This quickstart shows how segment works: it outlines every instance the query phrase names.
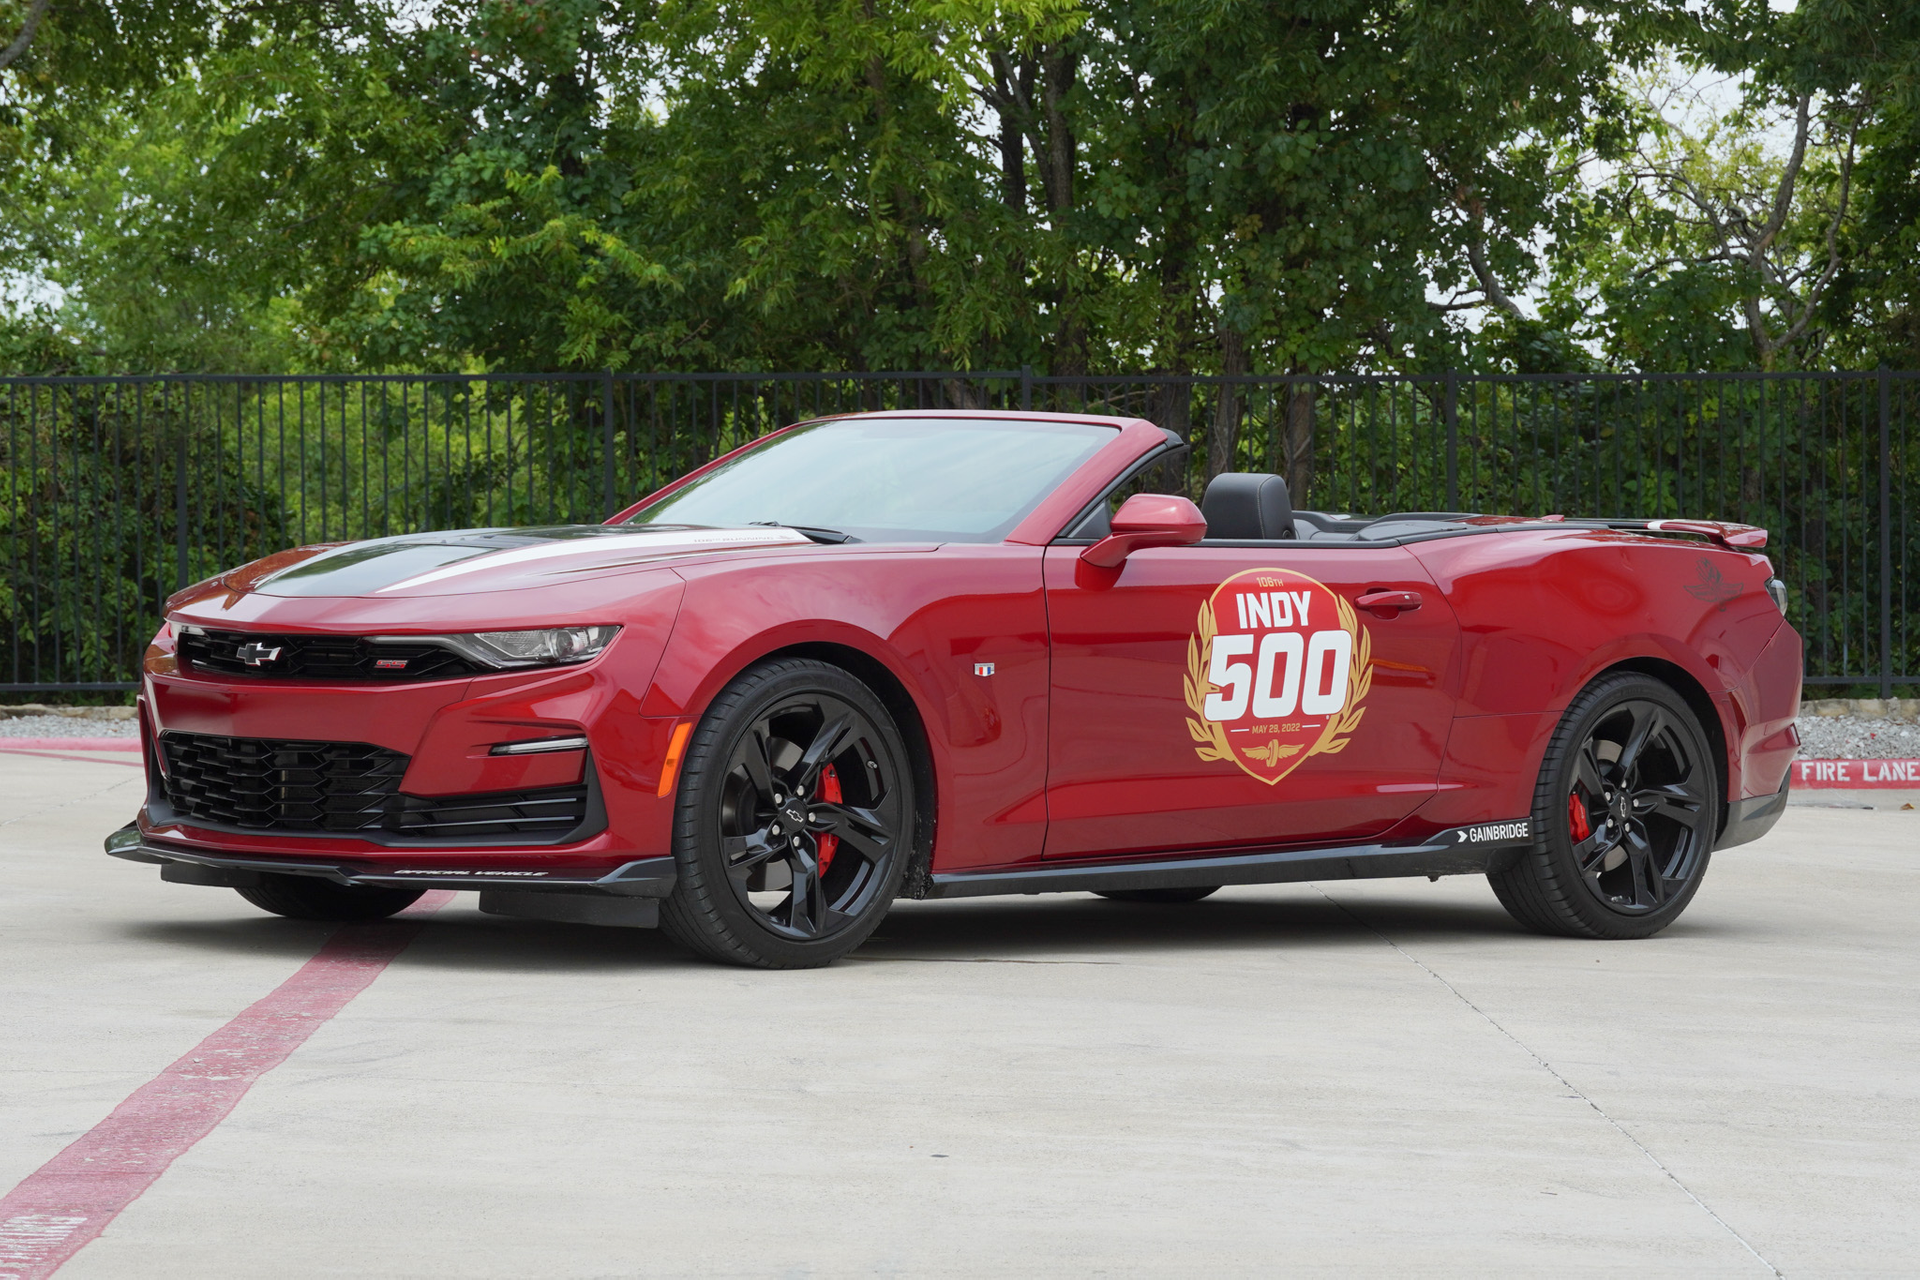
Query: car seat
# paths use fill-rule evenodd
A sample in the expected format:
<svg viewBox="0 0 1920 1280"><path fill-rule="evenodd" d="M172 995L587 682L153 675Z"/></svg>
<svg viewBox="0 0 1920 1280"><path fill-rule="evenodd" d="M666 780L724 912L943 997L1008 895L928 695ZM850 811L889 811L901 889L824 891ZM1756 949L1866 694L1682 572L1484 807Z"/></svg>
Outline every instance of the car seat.
<svg viewBox="0 0 1920 1280"><path fill-rule="evenodd" d="M1274 540L1294 538L1293 512L1286 482L1278 475L1259 473L1221 473L1208 484L1202 499L1201 510L1207 521L1206 538L1236 540Z"/></svg>

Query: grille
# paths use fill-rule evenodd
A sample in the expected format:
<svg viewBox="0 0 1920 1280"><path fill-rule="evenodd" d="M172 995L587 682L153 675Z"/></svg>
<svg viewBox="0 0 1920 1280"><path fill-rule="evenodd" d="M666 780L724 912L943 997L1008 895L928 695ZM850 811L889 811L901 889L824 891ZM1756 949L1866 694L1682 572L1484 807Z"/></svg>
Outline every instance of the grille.
<svg viewBox="0 0 1920 1280"><path fill-rule="evenodd" d="M379 827L398 802L398 787L409 760L405 755L368 744L230 738L209 735L170 733L162 737L167 763L166 788L172 806L190 817L248 829L342 832L357 832Z"/></svg>
<svg viewBox="0 0 1920 1280"><path fill-rule="evenodd" d="M383 681L413 681L462 677L481 673L484 668L445 648L425 643L373 643L362 636L271 634L196 629L181 633L176 652L195 670L213 674L260 678L290 678ZM271 660L252 665L242 660L238 651L250 643L280 652ZM378 661L404 663L399 668L375 666Z"/></svg>
<svg viewBox="0 0 1920 1280"><path fill-rule="evenodd" d="M491 837L558 838L585 822L589 804L586 784L530 791L428 798L404 795L397 790L410 758L371 744L234 738L174 732L160 738L167 765L165 784L169 804L186 818L229 827L291 833L378 833L404 841L443 841Z"/></svg>

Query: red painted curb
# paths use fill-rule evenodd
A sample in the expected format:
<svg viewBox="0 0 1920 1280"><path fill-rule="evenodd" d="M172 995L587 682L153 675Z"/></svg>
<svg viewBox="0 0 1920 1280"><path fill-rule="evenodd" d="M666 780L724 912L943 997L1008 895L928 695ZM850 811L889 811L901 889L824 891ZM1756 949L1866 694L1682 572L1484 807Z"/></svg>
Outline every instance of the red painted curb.
<svg viewBox="0 0 1920 1280"><path fill-rule="evenodd" d="M373 981L419 932L420 921L453 899L450 891L432 891L390 923L343 926L334 932L311 960L273 991L206 1038L120 1104L107 1118L69 1145L0 1200L0 1280L39 1280L52 1275L233 1110L255 1081L276 1066Z"/></svg>
<svg viewBox="0 0 1920 1280"><path fill-rule="evenodd" d="M1920 759L1839 759L1817 760L1800 759L1792 764L1791 786L1796 789L1920 789Z"/></svg>
<svg viewBox="0 0 1920 1280"><path fill-rule="evenodd" d="M61 738L38 737L34 738L0 738L0 749L117 751L138 752L140 748L140 739L136 737L94 738Z"/></svg>
<svg viewBox="0 0 1920 1280"><path fill-rule="evenodd" d="M60 751L0 747L0 754L17 754L37 758L58 759L91 763L107 763L140 768L145 767L139 758L128 759L122 755L102 756L83 756ZM4 1273L0 1273L0 1280L8 1280Z"/></svg>

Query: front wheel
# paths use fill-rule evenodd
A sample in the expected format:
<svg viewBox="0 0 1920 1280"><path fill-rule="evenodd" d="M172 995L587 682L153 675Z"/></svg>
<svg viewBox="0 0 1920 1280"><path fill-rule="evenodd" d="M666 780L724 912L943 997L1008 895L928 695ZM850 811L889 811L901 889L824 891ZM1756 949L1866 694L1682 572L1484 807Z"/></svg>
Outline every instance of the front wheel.
<svg viewBox="0 0 1920 1280"><path fill-rule="evenodd" d="M674 849L678 881L662 908L661 927L678 942L704 957L754 967L801 968L827 965L863 942L882 921L902 881L912 849L915 809L911 764L901 732L877 695L845 670L814 660L778 659L753 667L720 693L693 734L683 766L676 807Z"/></svg>
<svg viewBox="0 0 1920 1280"><path fill-rule="evenodd" d="M1519 922L1541 933L1599 939L1645 938L1662 930L1684 911L1703 879L1720 816L1720 788L1709 739L1692 710L1668 685L1646 676L1631 674L1602 678L1575 698L1551 739L1537 783L1532 815L1536 843L1511 866L1488 876L1498 899Z"/></svg>

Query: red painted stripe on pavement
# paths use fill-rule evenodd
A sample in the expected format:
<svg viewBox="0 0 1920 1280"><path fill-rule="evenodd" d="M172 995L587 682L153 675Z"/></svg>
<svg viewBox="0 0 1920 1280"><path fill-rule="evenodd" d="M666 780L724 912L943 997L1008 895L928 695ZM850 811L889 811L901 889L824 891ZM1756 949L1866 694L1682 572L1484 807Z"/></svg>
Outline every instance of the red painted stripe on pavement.
<svg viewBox="0 0 1920 1280"><path fill-rule="evenodd" d="M1920 759L1798 759L1792 764L1792 786L1796 788L1884 789L1920 789Z"/></svg>
<svg viewBox="0 0 1920 1280"><path fill-rule="evenodd" d="M160 1177L171 1164L217 1126L263 1074L279 1064L374 980L418 934L421 920L452 900L452 892L433 890L391 922L341 926L300 970L129 1096L104 1121L79 1138L0 1199L0 1280L39 1280L52 1275Z"/></svg>
<svg viewBox="0 0 1920 1280"><path fill-rule="evenodd" d="M94 738L79 737L67 738L45 737L24 737L20 738L0 738L0 749L81 750L139 752L141 743L138 737Z"/></svg>
<svg viewBox="0 0 1920 1280"><path fill-rule="evenodd" d="M142 761L135 759L126 759L111 757L81 756L60 752L32 749L21 749L9 746L0 746L0 753L25 755L31 758L48 758L69 760L93 763L106 763L124 765L138 768L143 767Z"/></svg>

